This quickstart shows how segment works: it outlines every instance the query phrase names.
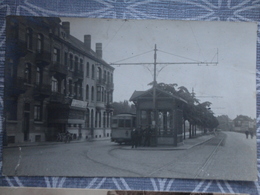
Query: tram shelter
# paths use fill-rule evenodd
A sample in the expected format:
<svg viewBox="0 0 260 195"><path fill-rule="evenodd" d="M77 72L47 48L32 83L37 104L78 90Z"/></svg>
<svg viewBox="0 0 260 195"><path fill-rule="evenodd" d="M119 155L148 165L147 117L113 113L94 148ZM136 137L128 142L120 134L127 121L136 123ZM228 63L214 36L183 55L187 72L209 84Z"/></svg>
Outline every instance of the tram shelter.
<svg viewBox="0 0 260 195"><path fill-rule="evenodd" d="M152 131L151 146L158 146L163 145L176 146L183 141L183 110L184 106L187 102L183 99L177 96L171 94L159 88L155 87L155 90L152 88L146 91L134 91L130 99L135 105L136 109L137 127L142 125L142 128L150 127Z"/></svg>

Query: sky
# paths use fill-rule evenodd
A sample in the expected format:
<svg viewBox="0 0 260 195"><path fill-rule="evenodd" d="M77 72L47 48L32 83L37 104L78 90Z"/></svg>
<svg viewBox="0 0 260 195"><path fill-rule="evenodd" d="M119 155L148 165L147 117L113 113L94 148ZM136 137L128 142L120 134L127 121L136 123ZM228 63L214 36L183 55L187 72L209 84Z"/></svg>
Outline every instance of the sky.
<svg viewBox="0 0 260 195"><path fill-rule="evenodd" d="M71 29L69 33L84 42L84 35L90 34L92 43L91 48L95 50L95 43L102 43L103 49L103 59L108 63L154 63L154 48L156 43L157 49L157 83L177 83L178 87L184 86L191 92L193 88L197 98L202 102L208 101L212 103L211 108L216 116L224 114L229 116L232 119L241 114L256 118L256 53L257 23L245 22L190 21L154 20L127 20L105 19L69 18L61 18L62 21L69 21ZM120 101L129 100L135 90L140 91L147 90L152 87L147 84L153 81L153 65L114 65L114 93L113 97L114 101ZM218 62L218 65L210 64L200 64L197 62ZM170 65L165 65L164 62L173 62L178 64ZM195 62L199 64L191 64Z"/></svg>

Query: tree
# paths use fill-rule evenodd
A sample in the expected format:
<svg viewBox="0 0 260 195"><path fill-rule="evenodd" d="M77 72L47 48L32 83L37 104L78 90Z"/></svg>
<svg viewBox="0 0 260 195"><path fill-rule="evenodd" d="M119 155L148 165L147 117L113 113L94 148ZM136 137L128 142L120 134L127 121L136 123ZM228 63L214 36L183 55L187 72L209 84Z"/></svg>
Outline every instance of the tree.
<svg viewBox="0 0 260 195"><path fill-rule="evenodd" d="M185 121L188 121L190 125L189 126L189 133L190 137L192 137L196 135L196 127L199 126L204 129L205 133L207 129L208 129L212 130L217 127L219 123L214 114L210 109L211 102L207 101L202 103L200 103L199 99L196 98L194 92L190 93L188 89L186 87L182 86L178 87L178 90L176 90L177 85L176 83L170 84L160 83L156 86L172 95L174 95L183 99L188 103L184 105L183 114L183 118L184 130L185 128ZM184 132L184 140L185 138L185 130Z"/></svg>
<svg viewBox="0 0 260 195"><path fill-rule="evenodd" d="M122 113L136 113L136 110L134 105L132 104L128 104L130 103L126 100L118 102L114 102L113 101L112 106L114 110L113 112L115 116L116 115Z"/></svg>

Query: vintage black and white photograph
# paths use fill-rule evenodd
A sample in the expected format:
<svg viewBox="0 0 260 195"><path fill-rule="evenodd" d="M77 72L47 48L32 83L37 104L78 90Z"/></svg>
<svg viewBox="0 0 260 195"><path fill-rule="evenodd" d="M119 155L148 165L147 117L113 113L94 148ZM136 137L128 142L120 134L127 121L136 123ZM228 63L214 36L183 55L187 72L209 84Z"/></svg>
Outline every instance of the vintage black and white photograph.
<svg viewBox="0 0 260 195"><path fill-rule="evenodd" d="M257 23L247 22L189 21L155 20L131 20L75 18L7 16L6 21L6 46L4 108L3 175L12 176L62 176L97 177L145 177L253 181L257 181L256 152L256 53Z"/></svg>

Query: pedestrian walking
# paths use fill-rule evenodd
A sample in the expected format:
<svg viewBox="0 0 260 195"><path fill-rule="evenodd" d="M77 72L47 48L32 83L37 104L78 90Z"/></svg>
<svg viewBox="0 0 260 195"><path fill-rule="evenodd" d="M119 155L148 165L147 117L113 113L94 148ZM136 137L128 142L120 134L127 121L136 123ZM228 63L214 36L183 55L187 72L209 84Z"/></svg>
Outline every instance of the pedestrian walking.
<svg viewBox="0 0 260 195"><path fill-rule="evenodd" d="M245 131L246 137L248 140L249 131L247 130Z"/></svg>
<svg viewBox="0 0 260 195"><path fill-rule="evenodd" d="M136 129L134 128L131 132L131 142L132 148L137 148L138 140L138 133Z"/></svg>
<svg viewBox="0 0 260 195"><path fill-rule="evenodd" d="M253 131L250 131L249 133L251 137L252 140L254 136L254 135Z"/></svg>

